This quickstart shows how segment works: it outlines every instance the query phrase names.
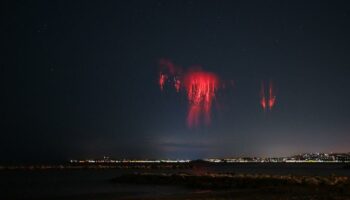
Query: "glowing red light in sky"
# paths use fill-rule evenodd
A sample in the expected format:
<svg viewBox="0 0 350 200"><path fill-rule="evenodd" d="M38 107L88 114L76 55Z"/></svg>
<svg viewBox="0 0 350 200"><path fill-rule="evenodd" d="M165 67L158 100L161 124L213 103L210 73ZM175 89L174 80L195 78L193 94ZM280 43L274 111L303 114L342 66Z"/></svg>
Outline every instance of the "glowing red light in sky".
<svg viewBox="0 0 350 200"><path fill-rule="evenodd" d="M160 61L159 59L160 73L158 83L159 83L161 91L163 91L165 83L168 78L168 77L173 78L174 82L174 86L177 92L181 91L180 90L181 85L181 81L179 78L181 75L181 67L179 67L174 64L169 60L165 59L161 59Z"/></svg>
<svg viewBox="0 0 350 200"><path fill-rule="evenodd" d="M260 94L261 98L260 103L264 111L265 109L266 111L266 103L265 90L264 83L262 83L261 88Z"/></svg>
<svg viewBox="0 0 350 200"><path fill-rule="evenodd" d="M166 75L165 75L161 73L160 72L159 79L159 83L161 91L163 91L165 82L167 78Z"/></svg>
<svg viewBox="0 0 350 200"><path fill-rule="evenodd" d="M272 109L275 104L276 97L274 93L273 86L272 82L270 82L269 89L269 109L272 110Z"/></svg>
<svg viewBox="0 0 350 200"><path fill-rule="evenodd" d="M177 66L170 61L162 58L159 62L160 68L159 84L162 91L167 80L173 80L173 85L176 90L176 92L180 92L182 86L187 94L189 107L187 119L188 126L191 127L198 126L203 118L205 123L205 124L209 125L211 120L211 109L213 100L215 96L215 93L219 86L219 79L217 75L213 73L200 70L199 69L195 70L189 71L183 74L181 68Z"/></svg>
<svg viewBox="0 0 350 200"><path fill-rule="evenodd" d="M189 103L189 111L188 115L187 120L189 127L197 126L199 123L202 113L206 124L210 124L211 118L210 118L212 102L219 84L219 78L213 73L201 71L194 72L190 72L185 75L184 80L184 85L186 89Z"/></svg>
<svg viewBox="0 0 350 200"><path fill-rule="evenodd" d="M181 67L177 66L169 60L165 59L161 59L159 62L160 70L158 83L160 87L161 91L163 91L166 84L170 82L178 94L182 87L186 93L188 101L188 108L187 123L189 127L194 127L200 125L202 119L206 125L209 125L211 121L211 113L212 105L218 89L235 86L235 82L233 80L223 81L214 73L201 70L200 67L191 67L191 70L183 72ZM273 84L271 80L268 84L261 82L260 99L260 105L265 112L267 109L271 111L276 102L276 96Z"/></svg>
<svg viewBox="0 0 350 200"><path fill-rule="evenodd" d="M181 81L179 79L175 79L174 82L174 86L177 92L181 91L180 90L181 85Z"/></svg>
<svg viewBox="0 0 350 200"><path fill-rule="evenodd" d="M268 91L268 96L266 96L265 91L265 86L263 82L262 83L261 87L260 96L261 96L260 103L264 111L265 110L266 110L268 105L269 110L273 110L272 109L274 106L276 101L276 97L275 92L274 90L272 81L270 81Z"/></svg>

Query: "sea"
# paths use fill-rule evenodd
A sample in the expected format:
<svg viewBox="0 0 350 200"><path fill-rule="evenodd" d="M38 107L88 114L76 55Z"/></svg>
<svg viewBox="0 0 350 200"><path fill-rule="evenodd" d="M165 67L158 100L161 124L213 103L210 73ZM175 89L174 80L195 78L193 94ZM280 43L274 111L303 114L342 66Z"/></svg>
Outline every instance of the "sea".
<svg viewBox="0 0 350 200"><path fill-rule="evenodd" d="M200 191L179 186L149 185L142 185L120 184L112 182L111 179L124 174L139 172L160 173L175 173L179 172L192 173L197 173L193 171L198 169L172 169L164 170L150 169L146 170L124 169L63 169L59 170L0 170L0 199L98 199L129 199L158 198L175 195L185 195L195 193ZM201 172L211 172L215 173L220 172L224 173L251 174L290 175L321 176L350 176L350 169L344 168L344 164L336 163L241 163L232 163L234 164L217 165L209 166L199 169Z"/></svg>

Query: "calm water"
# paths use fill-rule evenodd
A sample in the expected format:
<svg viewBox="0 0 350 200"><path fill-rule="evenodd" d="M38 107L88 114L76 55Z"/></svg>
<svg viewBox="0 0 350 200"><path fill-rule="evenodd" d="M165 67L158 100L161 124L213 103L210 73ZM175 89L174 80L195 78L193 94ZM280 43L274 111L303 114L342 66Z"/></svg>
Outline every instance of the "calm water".
<svg viewBox="0 0 350 200"><path fill-rule="evenodd" d="M134 185L124 185L112 183L109 180L124 173L129 173L136 172L136 170L107 169L109 170L68 170L26 171L0 171L0 177L1 195L7 199L115 199L127 197L154 197L171 195L176 194L189 194L197 191L175 186L156 186ZM215 166L200 168L199 171L222 172L250 173L285 175L291 174L296 175L317 175L321 176L336 175L350 176L350 170L342 168L342 164L249 164L235 164L223 166ZM160 172L191 172L191 170L164 170ZM147 172L159 172L161 171L147 170ZM137 172L141 172L139 169Z"/></svg>

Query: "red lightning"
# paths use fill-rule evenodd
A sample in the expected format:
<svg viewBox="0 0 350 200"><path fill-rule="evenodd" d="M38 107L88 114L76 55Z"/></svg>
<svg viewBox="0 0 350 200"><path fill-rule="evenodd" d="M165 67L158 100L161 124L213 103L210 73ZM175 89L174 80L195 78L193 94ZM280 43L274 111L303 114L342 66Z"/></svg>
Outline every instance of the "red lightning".
<svg viewBox="0 0 350 200"><path fill-rule="evenodd" d="M163 91L165 83L169 80L173 80L173 85L176 91L176 92L180 92L182 86L186 91L189 104L189 107L187 119L188 126L191 127L198 126L203 117L205 124L209 125L211 120L211 109L213 100L215 96L215 93L219 86L219 79L217 75L213 73L200 70L200 69L189 71L183 74L181 68L177 66L170 61L166 59L161 59L159 62L160 68L159 83L161 91Z"/></svg>
<svg viewBox="0 0 350 200"><path fill-rule="evenodd" d="M165 74L160 73L159 78L159 83L161 91L163 91L165 82L167 78Z"/></svg>
<svg viewBox="0 0 350 200"><path fill-rule="evenodd" d="M261 98L260 103L264 111L266 110L266 102L265 91L265 87L263 82L261 85L261 89L260 94Z"/></svg>
<svg viewBox="0 0 350 200"><path fill-rule="evenodd" d="M270 81L268 91L268 96L266 96L265 91L265 87L264 82L262 82L261 87L260 95L261 99L260 98L260 103L264 111L267 109L267 106L271 111L274 106L276 101L276 97L272 81Z"/></svg>
<svg viewBox="0 0 350 200"><path fill-rule="evenodd" d="M180 90L181 85L181 81L180 80L175 78L174 81L174 86L177 92L181 91Z"/></svg>
<svg viewBox="0 0 350 200"><path fill-rule="evenodd" d="M181 67L177 66L169 60L165 59L161 59L160 61L159 59L160 73L158 83L160 86L161 91L163 91L165 83L168 78L169 77L173 77L174 82L174 86L177 92L181 91L180 90L181 85L181 81L179 77L181 76Z"/></svg>
<svg viewBox="0 0 350 200"><path fill-rule="evenodd" d="M269 108L271 111L274 105L275 105L276 97L274 93L273 86L272 82L270 82L269 89Z"/></svg>
<svg viewBox="0 0 350 200"><path fill-rule="evenodd" d="M201 114L203 113L205 122L207 125L210 124L211 118L210 116L212 103L215 96L215 93L218 88L219 82L219 78L213 73L201 71L195 72L190 72L185 75L184 79L184 83L187 93L189 104L189 110L187 120L189 127L197 126L199 123Z"/></svg>

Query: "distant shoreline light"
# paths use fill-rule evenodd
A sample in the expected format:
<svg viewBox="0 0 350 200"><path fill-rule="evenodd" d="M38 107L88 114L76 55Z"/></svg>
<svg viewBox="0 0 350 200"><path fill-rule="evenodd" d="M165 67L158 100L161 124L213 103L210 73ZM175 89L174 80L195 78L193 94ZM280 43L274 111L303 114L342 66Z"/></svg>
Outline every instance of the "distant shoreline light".
<svg viewBox="0 0 350 200"><path fill-rule="evenodd" d="M307 153L286 157L273 157L269 158L251 157L223 158L225 159L214 158L210 158L202 159L203 162L216 163L350 163L350 153ZM143 159L139 160L133 159L120 159L122 160L114 159L110 159L109 157L105 157L102 159L96 159L74 160L68 161L73 164L96 163L156 163L189 163L197 160L175 159L177 160L165 159L154 160L148 159Z"/></svg>
<svg viewBox="0 0 350 200"><path fill-rule="evenodd" d="M119 160L112 160L114 159L102 160L89 159L87 160L71 160L68 162L73 163L188 163L192 161L190 160L125 160L127 159Z"/></svg>

